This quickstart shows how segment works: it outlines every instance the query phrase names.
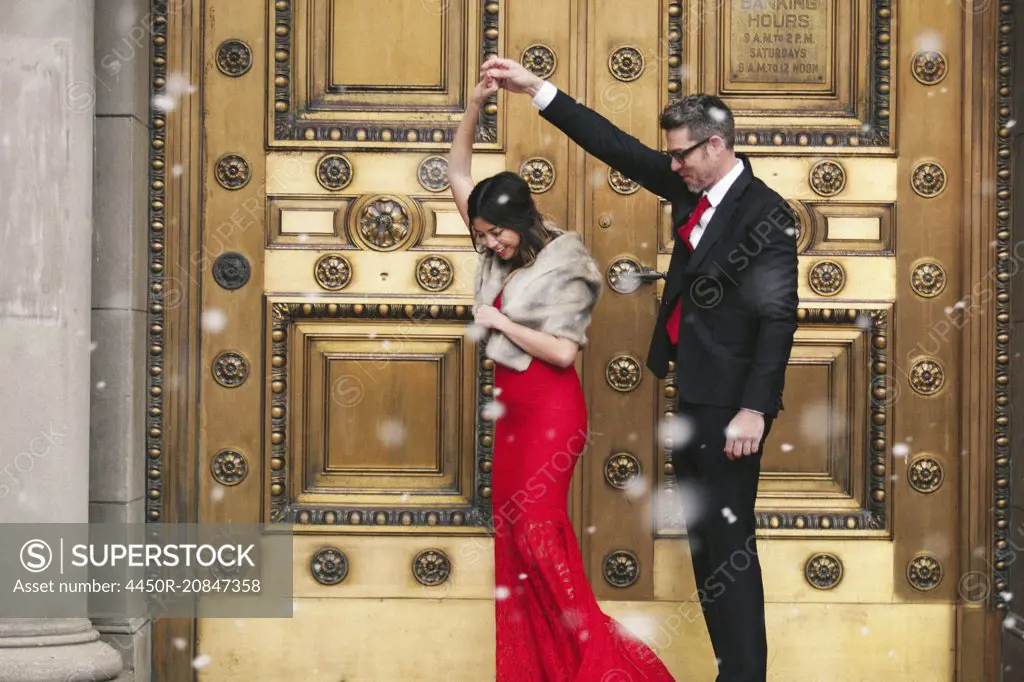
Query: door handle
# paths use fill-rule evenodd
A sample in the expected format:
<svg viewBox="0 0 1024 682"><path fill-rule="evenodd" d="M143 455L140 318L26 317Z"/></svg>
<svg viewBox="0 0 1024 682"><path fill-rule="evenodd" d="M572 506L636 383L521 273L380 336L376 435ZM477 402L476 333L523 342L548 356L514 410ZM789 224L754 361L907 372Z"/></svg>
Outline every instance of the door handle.
<svg viewBox="0 0 1024 682"><path fill-rule="evenodd" d="M607 271L607 278L610 285L616 292L624 294L633 293L643 284L652 284L666 277L666 273L659 272L650 267L642 265L636 260L628 257L619 259L611 264Z"/></svg>
<svg viewBox="0 0 1024 682"><path fill-rule="evenodd" d="M636 275L636 278L641 282L650 284L666 278L666 273L657 271L652 268L643 266Z"/></svg>

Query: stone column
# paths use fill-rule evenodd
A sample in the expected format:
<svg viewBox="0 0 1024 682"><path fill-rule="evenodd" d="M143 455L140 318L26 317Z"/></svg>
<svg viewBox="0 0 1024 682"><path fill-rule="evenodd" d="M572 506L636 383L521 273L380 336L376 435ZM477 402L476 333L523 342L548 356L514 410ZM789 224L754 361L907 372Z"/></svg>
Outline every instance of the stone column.
<svg viewBox="0 0 1024 682"><path fill-rule="evenodd" d="M94 0L6 0L0 24L0 206L0 378L0 522L83 523L89 521L90 324L94 111L93 40ZM95 682L116 678L122 669L121 656L103 641L88 619L0 619L0 681Z"/></svg>
<svg viewBox="0 0 1024 682"><path fill-rule="evenodd" d="M149 129L151 48L154 22L149 0L95 0L95 139L92 277L92 377L90 483L90 522L144 524L145 505L147 361L148 230L150 133ZM149 681L152 626L147 618L94 619L93 623L103 639L121 653L126 670L131 670L134 682Z"/></svg>

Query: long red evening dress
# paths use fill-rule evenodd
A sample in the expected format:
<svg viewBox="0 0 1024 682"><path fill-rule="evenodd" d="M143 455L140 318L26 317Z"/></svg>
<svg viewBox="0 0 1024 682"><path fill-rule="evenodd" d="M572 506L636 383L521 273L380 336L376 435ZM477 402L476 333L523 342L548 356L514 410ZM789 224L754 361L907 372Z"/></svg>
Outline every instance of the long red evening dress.
<svg viewBox="0 0 1024 682"><path fill-rule="evenodd" d="M609 682L672 681L673 677L650 649L623 629L600 609L585 575L581 552L567 512L567 496L574 467L588 440L588 421L583 391L574 366L561 368L534 358L524 373L495 364L496 401L504 408L496 420L492 474L496 583L496 669L498 682ZM501 309L501 292L493 305Z"/></svg>

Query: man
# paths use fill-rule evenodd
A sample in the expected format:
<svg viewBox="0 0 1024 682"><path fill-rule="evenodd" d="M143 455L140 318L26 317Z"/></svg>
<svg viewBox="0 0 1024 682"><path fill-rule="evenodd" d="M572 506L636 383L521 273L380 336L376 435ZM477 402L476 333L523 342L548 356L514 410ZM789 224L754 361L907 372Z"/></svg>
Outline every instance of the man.
<svg viewBox="0 0 1024 682"><path fill-rule="evenodd" d="M763 587L755 540L755 503L764 441L779 410L797 321L797 277L796 222L786 202L753 174L747 156L734 152L735 128L732 113L718 97L697 94L669 104L660 116L669 153L654 151L512 60L492 58L482 66L482 74L495 78L507 91L530 94L543 116L591 154L672 204L674 245L660 309L649 350L647 366L659 379L666 376L670 360L675 360L680 412L692 427L692 438L673 445L673 461L681 489L695 493L687 498L688 538L704 617L719 664L719 682L766 680L767 663Z"/></svg>

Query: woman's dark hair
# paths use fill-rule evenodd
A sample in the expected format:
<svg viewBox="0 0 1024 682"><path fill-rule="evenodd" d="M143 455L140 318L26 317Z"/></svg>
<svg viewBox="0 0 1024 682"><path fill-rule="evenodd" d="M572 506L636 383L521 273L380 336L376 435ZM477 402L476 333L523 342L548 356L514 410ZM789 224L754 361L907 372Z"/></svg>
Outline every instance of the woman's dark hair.
<svg viewBox="0 0 1024 682"><path fill-rule="evenodd" d="M528 266L533 262L539 252L552 236L537 209L528 185L517 173L505 171L485 179L473 187L468 200L468 215L471 223L478 217L502 229L512 230L520 235L520 243L511 263L516 266Z"/></svg>

